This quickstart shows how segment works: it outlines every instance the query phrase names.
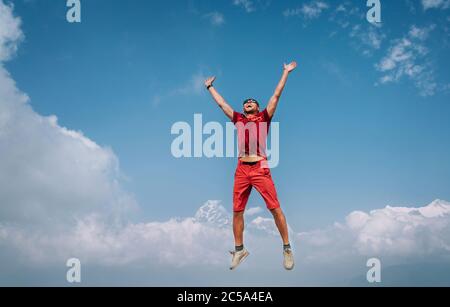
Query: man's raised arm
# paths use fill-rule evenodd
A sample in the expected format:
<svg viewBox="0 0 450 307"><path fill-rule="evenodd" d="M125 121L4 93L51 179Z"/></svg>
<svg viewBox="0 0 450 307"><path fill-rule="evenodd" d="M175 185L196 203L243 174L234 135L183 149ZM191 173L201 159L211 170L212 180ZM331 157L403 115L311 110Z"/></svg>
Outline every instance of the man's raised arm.
<svg viewBox="0 0 450 307"><path fill-rule="evenodd" d="M270 118L272 118L275 112L278 105L279 100L282 93L286 84L289 75L297 66L297 62L293 62L289 64L284 64L284 68L282 77L276 89L267 106L267 111L269 115Z"/></svg>
<svg viewBox="0 0 450 307"><path fill-rule="evenodd" d="M230 120L234 120L233 119L234 110L232 108L225 100L217 91L213 86L214 80L215 82L216 77L210 77L205 81L205 85L208 90L213 98L219 106Z"/></svg>

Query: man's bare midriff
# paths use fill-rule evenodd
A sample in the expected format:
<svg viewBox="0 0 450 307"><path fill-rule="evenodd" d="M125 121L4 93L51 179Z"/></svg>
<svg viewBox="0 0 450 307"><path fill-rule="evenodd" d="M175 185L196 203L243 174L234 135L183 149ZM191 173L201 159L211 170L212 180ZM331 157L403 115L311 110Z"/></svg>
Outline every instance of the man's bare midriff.
<svg viewBox="0 0 450 307"><path fill-rule="evenodd" d="M256 156L243 156L245 157L240 157L239 160L243 162L248 162L252 163L253 162L257 162L261 161L265 159L264 157Z"/></svg>

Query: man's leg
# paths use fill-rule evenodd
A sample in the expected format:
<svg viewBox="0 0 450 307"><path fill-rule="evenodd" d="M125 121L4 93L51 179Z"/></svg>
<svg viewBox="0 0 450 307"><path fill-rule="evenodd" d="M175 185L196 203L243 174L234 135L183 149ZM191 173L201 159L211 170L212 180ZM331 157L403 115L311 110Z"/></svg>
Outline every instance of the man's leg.
<svg viewBox="0 0 450 307"><path fill-rule="evenodd" d="M282 239L285 246L289 244L289 237L288 228L285 216L281 208L277 208L277 209L270 210L273 216L277 227L280 233Z"/></svg>
<svg viewBox="0 0 450 307"><path fill-rule="evenodd" d="M283 247L283 255L284 259L283 264L286 270L293 270L295 263L294 258L291 246L289 242L289 237L287 224L285 216L283 212L279 207L276 209L270 210L274 217L276 225L279 231L283 241L284 246Z"/></svg>
<svg viewBox="0 0 450 307"><path fill-rule="evenodd" d="M283 212L280 208L276 208L271 210L271 212L274 217L275 222L283 241L283 265L286 270L293 270L295 263L294 258L291 246L289 240L288 228L285 216Z"/></svg>
<svg viewBox="0 0 450 307"><path fill-rule="evenodd" d="M236 247L243 246L244 241L243 237L244 229L244 211L240 212L234 212L233 219L233 229L235 241L235 245Z"/></svg>
<svg viewBox="0 0 450 307"><path fill-rule="evenodd" d="M244 214L245 210L251 191L252 187L248 179L246 166L239 164L235 174L234 186L233 195L233 229L236 247L241 247L244 243L243 235L245 223L244 222Z"/></svg>
<svg viewBox="0 0 450 307"><path fill-rule="evenodd" d="M236 269L249 254L247 250L244 247L244 214L246 205L252 188L249 181L247 176L245 167L239 164L235 174L234 192L233 199L233 229L235 240L235 251L231 252L232 256L233 255L230 268L232 270Z"/></svg>
<svg viewBox="0 0 450 307"><path fill-rule="evenodd" d="M249 253L244 247L243 241L244 225L244 211L235 211L233 217L233 229L235 240L235 251L231 251L232 259L230 269L233 270L235 269L248 257Z"/></svg>
<svg viewBox="0 0 450 307"><path fill-rule="evenodd" d="M289 244L288 229L286 219L280 206L276 190L271 174L270 169L266 168L258 167L251 172L251 182L261 195L265 202L267 207L271 212L275 220L276 225L279 231L282 238L284 245Z"/></svg>
<svg viewBox="0 0 450 307"><path fill-rule="evenodd" d="M294 267L294 259L291 247L289 241L288 229L286 219L282 210L281 210L275 186L272 179L270 171L268 168L256 168L251 175L251 183L256 188L263 198L268 208L274 216L275 222L283 241L283 265L286 270L292 270Z"/></svg>

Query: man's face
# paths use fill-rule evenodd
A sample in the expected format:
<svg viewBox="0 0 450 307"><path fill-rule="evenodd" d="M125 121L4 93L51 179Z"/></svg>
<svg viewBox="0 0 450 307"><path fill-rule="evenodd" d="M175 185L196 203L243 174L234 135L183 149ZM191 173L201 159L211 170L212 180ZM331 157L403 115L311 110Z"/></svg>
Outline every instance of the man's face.
<svg viewBox="0 0 450 307"><path fill-rule="evenodd" d="M244 105L244 112L247 114L255 114L259 112L259 108L258 104L254 101L247 101Z"/></svg>

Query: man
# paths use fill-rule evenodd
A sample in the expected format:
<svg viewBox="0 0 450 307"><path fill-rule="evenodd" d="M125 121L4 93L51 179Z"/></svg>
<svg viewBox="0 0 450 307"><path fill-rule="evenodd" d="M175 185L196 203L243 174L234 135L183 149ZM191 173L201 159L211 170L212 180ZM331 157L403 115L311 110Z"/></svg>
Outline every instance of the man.
<svg viewBox="0 0 450 307"><path fill-rule="evenodd" d="M235 175L233 205L233 229L235 241L235 251L231 252L232 256L231 270L236 269L250 253L245 249L243 236L244 230L244 212L253 186L260 193L273 216L283 242L284 268L291 271L294 266L294 259L289 239L287 223L283 212L280 207L276 191L267 162L267 158L265 153L267 137L271 121L278 105L279 100L287 81L289 75L297 66L296 62L284 65L283 73L280 81L266 108L261 113L259 103L254 99L248 99L244 101L243 114L234 111L231 107L213 86L216 77L208 78L205 82L205 86L224 113L236 125L238 133L239 155L239 161Z"/></svg>

